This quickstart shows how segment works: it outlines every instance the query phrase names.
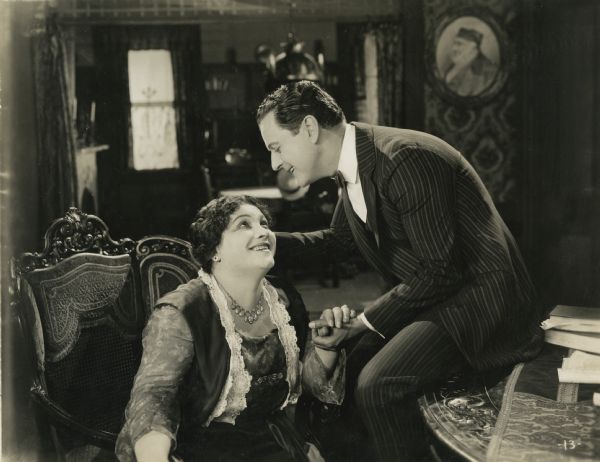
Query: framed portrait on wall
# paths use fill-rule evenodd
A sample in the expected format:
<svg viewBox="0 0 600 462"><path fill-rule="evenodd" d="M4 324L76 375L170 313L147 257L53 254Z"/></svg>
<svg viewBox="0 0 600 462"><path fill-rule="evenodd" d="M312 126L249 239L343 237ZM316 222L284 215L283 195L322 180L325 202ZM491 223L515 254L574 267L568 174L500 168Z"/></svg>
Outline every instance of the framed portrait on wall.
<svg viewBox="0 0 600 462"><path fill-rule="evenodd" d="M456 13L442 16L429 40L428 67L432 85L440 95L451 103L464 106L477 106L490 100L502 89L514 59L508 52L509 45L505 33L492 16L481 10L462 10Z"/></svg>

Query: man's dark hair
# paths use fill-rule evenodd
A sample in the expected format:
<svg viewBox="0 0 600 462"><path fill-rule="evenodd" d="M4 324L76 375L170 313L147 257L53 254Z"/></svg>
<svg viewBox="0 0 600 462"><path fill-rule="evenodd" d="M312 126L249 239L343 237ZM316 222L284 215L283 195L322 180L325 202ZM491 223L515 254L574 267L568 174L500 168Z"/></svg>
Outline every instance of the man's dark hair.
<svg viewBox="0 0 600 462"><path fill-rule="evenodd" d="M212 200L198 211L189 229L189 237L192 247L192 254L201 265L204 271L210 273L212 270L212 258L215 254L216 248L221 241L222 235L230 222L232 214L236 212L243 204L248 204L257 207L267 219L270 227L272 220L269 210L264 204L254 197L243 195L238 196L225 196Z"/></svg>
<svg viewBox="0 0 600 462"><path fill-rule="evenodd" d="M334 99L317 84L313 82L304 80L283 85L265 97L257 110L256 120L259 124L267 114L272 111L279 126L297 135L302 120L308 115L314 116L321 127L332 128L342 122L345 118L343 111Z"/></svg>

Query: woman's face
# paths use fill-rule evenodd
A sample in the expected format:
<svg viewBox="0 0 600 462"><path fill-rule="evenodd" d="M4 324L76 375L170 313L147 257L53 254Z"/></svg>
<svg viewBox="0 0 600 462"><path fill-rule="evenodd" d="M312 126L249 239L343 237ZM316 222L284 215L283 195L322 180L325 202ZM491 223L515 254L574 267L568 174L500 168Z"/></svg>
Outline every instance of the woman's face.
<svg viewBox="0 0 600 462"><path fill-rule="evenodd" d="M217 246L216 253L222 260L216 264L222 269L236 272L258 270L266 272L273 267L276 243L275 235L270 229L266 218L258 208L249 204L242 204L230 217L229 223L222 235L220 244ZM213 271L216 265L213 264Z"/></svg>

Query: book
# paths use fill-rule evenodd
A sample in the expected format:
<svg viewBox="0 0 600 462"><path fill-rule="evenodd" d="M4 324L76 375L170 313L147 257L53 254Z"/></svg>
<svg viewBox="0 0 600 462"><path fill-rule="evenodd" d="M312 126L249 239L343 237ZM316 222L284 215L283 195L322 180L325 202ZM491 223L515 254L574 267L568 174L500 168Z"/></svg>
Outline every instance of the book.
<svg viewBox="0 0 600 462"><path fill-rule="evenodd" d="M542 322L541 327L545 330L556 329L575 332L600 333L600 308L563 305L557 305L550 313L548 319Z"/></svg>
<svg viewBox="0 0 600 462"><path fill-rule="evenodd" d="M600 370L600 354L589 353L584 351L578 350L572 350L568 357L564 358L562 362L562 368L567 369L595 369Z"/></svg>
<svg viewBox="0 0 600 462"><path fill-rule="evenodd" d="M593 370L587 369L572 369L558 368L558 375L560 383L577 383L584 384L582 383L593 384L600 384L600 369Z"/></svg>
<svg viewBox="0 0 600 462"><path fill-rule="evenodd" d="M570 350L569 356L562 359L562 367L558 369L559 382L564 383L581 383L600 384L600 354L589 353L581 350Z"/></svg>
<svg viewBox="0 0 600 462"><path fill-rule="evenodd" d="M573 332L551 329L545 331L545 341L552 344L566 347L593 353L600 354L600 333L593 333Z"/></svg>
<svg viewBox="0 0 600 462"><path fill-rule="evenodd" d="M556 305L554 309L550 312L550 316L555 316L571 318L578 318L583 319L600 321L600 307L587 307L564 305Z"/></svg>

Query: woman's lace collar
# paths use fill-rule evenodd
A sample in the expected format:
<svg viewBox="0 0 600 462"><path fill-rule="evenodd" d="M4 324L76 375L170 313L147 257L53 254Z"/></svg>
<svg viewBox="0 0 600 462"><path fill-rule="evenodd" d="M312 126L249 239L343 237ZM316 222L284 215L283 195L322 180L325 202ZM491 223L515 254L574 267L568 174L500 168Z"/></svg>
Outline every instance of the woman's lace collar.
<svg viewBox="0 0 600 462"><path fill-rule="evenodd" d="M245 367L242 352L242 336L236 331L232 314L227 303L227 299L213 275L200 270L199 276L209 290L210 295L218 310L221 323L224 327L226 340L231 352L229 373L217 403L204 425L207 426L214 420L235 424L235 418L247 407L246 396L250 389L252 377ZM299 351L295 329L290 323L290 317L276 290L267 280L263 279L263 296L268 306L271 318L278 331L279 338L284 349L287 366L287 375L286 380L289 386L289 393L281 408L296 402L300 393L300 371Z"/></svg>

